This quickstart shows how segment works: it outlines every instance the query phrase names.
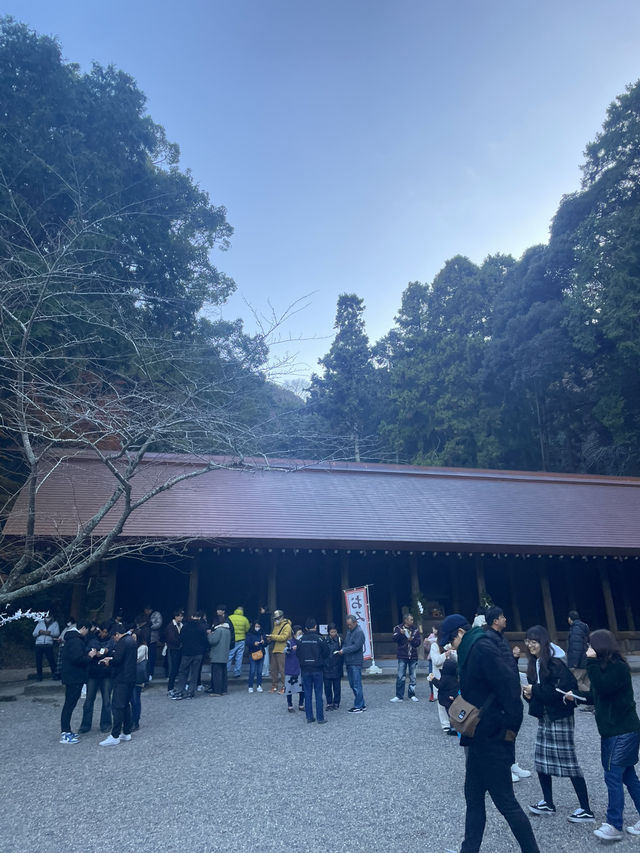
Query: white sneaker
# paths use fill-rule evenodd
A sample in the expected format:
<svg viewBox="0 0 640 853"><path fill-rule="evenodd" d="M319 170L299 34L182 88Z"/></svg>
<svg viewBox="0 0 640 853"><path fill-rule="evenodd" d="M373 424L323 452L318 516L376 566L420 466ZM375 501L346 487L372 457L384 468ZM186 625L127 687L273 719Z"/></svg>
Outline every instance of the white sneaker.
<svg viewBox="0 0 640 853"><path fill-rule="evenodd" d="M262 693L263 692L263 688L260 686L259 685L256 689L258 693Z"/></svg>
<svg viewBox="0 0 640 853"><path fill-rule="evenodd" d="M618 841L622 839L623 835L622 831L607 823L603 823L598 829L594 830L594 835L605 841Z"/></svg>
<svg viewBox="0 0 640 853"><path fill-rule="evenodd" d="M127 742L132 740L132 738L131 734L127 734L124 733L120 734L119 739L122 742Z"/></svg>
<svg viewBox="0 0 640 853"><path fill-rule="evenodd" d="M413 695L409 698L411 698L411 701L416 702L420 701L419 700L417 696Z"/></svg>
<svg viewBox="0 0 640 853"><path fill-rule="evenodd" d="M119 745L120 741L120 738L115 738L109 733L108 737L99 743L100 746L104 746Z"/></svg>
<svg viewBox="0 0 640 853"><path fill-rule="evenodd" d="M389 702L396 703L403 701L402 699L396 696L394 696Z"/></svg>
<svg viewBox="0 0 640 853"><path fill-rule="evenodd" d="M198 685L196 689L198 693L199 692L204 692L205 688L204 689L204 685L200 684L202 685Z"/></svg>
<svg viewBox="0 0 640 853"><path fill-rule="evenodd" d="M148 676L148 681L151 682L152 682L153 678L153 676L151 675Z"/></svg>
<svg viewBox="0 0 640 853"><path fill-rule="evenodd" d="M520 778L528 778L532 776L531 772L522 768L516 763L511 766L511 772L516 775Z"/></svg>
<svg viewBox="0 0 640 853"><path fill-rule="evenodd" d="M634 835L640 835L640 820L633 825L627 827L626 830L629 834Z"/></svg>
<svg viewBox="0 0 640 853"><path fill-rule="evenodd" d="M515 783L520 781L520 776L512 771L511 773L512 783Z"/></svg>
<svg viewBox="0 0 640 853"><path fill-rule="evenodd" d="M255 690L251 687L248 688L248 693L251 693L251 695L254 691Z"/></svg>

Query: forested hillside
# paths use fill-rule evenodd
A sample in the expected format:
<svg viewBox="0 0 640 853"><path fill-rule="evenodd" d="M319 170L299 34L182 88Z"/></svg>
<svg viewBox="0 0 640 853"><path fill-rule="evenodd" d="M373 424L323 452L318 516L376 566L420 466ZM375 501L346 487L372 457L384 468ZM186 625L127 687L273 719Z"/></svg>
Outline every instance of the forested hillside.
<svg viewBox="0 0 640 853"><path fill-rule="evenodd" d="M365 332L363 301L355 294L342 294L338 301L334 342L311 381L301 434L321 434L342 442L350 458L435 465L640 475L640 81L611 103L601 133L586 147L581 190L562 198L551 225L548 244L530 247L519 260L503 255L488 256L479 267L462 255L449 259L431 282L410 282L406 288L392 330L372 346Z"/></svg>

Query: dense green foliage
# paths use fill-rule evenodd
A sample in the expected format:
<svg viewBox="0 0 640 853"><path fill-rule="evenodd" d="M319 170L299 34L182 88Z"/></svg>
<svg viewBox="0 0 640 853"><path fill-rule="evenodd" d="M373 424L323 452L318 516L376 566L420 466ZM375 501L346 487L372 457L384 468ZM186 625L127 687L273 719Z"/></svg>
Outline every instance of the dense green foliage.
<svg viewBox="0 0 640 853"><path fill-rule="evenodd" d="M348 437L357 428L364 459L437 465L640 475L640 83L634 84L610 106L601 134L587 147L581 190L562 199L553 221L548 245L530 247L518 261L508 256L490 256L479 266L460 256L450 259L430 283L411 282L406 288L394 326L382 340L369 348L359 297L342 295L338 301L337 336L328 355L320 361L325 374L312 380L306 416L320 418L318 429ZM345 304L350 304L358 320L349 334L342 319Z"/></svg>

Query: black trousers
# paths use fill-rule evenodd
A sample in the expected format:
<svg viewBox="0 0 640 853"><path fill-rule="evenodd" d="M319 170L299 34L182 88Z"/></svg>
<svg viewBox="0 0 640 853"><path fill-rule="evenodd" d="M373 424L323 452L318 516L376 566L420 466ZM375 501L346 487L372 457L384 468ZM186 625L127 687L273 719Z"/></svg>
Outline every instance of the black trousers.
<svg viewBox="0 0 640 853"><path fill-rule="evenodd" d="M83 708L83 715L80 730L83 733L91 730L95 700L99 690L101 695L101 701L100 726L101 731L106 732L112 728L111 697L111 679L107 677L100 678L88 678L87 683L87 693Z"/></svg>
<svg viewBox="0 0 640 853"><path fill-rule="evenodd" d="M515 759L514 743L498 741L467 747L466 770L464 791L466 803L465 837L459 853L479 853L486 822L486 809L485 798L488 793L499 812L503 815L518 843L522 853L540 853L532 829L531 824L514 795L510 768Z"/></svg>
<svg viewBox="0 0 640 853"><path fill-rule="evenodd" d="M71 717L80 697L83 685L81 684L73 684L65 685L65 700L61 714L61 732L71 732Z"/></svg>
<svg viewBox="0 0 640 853"><path fill-rule="evenodd" d="M177 676L181 660L182 654L181 649L167 649L168 669L168 682L167 686L168 690L173 690L175 685L175 680Z"/></svg>
<svg viewBox="0 0 640 853"><path fill-rule="evenodd" d="M111 733L114 738L118 738L122 732L130 735L132 727L132 707L131 702L134 684L124 683L120 683L113 686L111 701L113 724Z"/></svg>
<svg viewBox="0 0 640 853"><path fill-rule="evenodd" d="M227 663L211 663L211 689L214 694L223 694L227 693Z"/></svg>
<svg viewBox="0 0 640 853"><path fill-rule="evenodd" d="M51 644L39 644L35 646L35 651L37 678L41 681L43 674L43 656L45 656L51 670L52 678L56 672L56 664L54 656L53 647Z"/></svg>

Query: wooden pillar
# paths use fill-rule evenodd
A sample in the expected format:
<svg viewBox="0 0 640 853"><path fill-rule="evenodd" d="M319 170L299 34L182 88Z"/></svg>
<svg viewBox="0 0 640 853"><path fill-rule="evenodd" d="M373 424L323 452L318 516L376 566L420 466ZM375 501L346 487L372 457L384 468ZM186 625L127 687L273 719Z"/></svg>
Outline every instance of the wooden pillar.
<svg viewBox="0 0 640 853"><path fill-rule="evenodd" d="M189 582L187 602L187 612L188 616L193 616L198 608L198 595L200 568L201 563L203 559L203 552L199 551L193 557L189 575Z"/></svg>
<svg viewBox="0 0 640 853"><path fill-rule="evenodd" d="M116 588L118 564L118 561L110 561L103 565L106 576L105 593L105 599L102 611L102 621L110 620L114 614Z"/></svg>
<svg viewBox="0 0 640 853"><path fill-rule="evenodd" d="M85 617L84 609L86 594L86 578L83 576L72 584L72 595L70 609L70 614L77 620Z"/></svg>
<svg viewBox="0 0 640 853"><path fill-rule="evenodd" d="M540 580L545 618L548 631L552 641L557 640L557 633L554 613L550 590L548 567L548 563L547 558L543 558L540 574Z"/></svg>
<svg viewBox="0 0 640 853"><path fill-rule="evenodd" d="M565 566L564 565L565 574L565 583L568 599L568 610L574 610L579 611L580 609L577 605L574 580L574 573L572 569L574 561L570 560L564 560Z"/></svg>
<svg viewBox="0 0 640 853"><path fill-rule="evenodd" d="M626 631L635 631L635 621L631 604L629 589L628 576L624 561L620 558L620 569L622 576L622 581L624 601L624 606L626 622Z"/></svg>
<svg viewBox="0 0 640 853"><path fill-rule="evenodd" d="M456 563L451 563L452 568L450 568L449 572L451 591L451 613L460 613L460 591L458 570L459 572L460 562Z"/></svg>
<svg viewBox="0 0 640 853"><path fill-rule="evenodd" d="M485 594L486 596L486 584L483 561L480 556L475 556L475 570L478 595L479 602Z"/></svg>
<svg viewBox="0 0 640 853"><path fill-rule="evenodd" d="M349 557L344 551L341 554L340 568L341 588L341 602L342 622L343 630L346 630L346 608L343 591L350 588L349 583Z"/></svg>
<svg viewBox="0 0 640 853"><path fill-rule="evenodd" d="M323 581L327 590L326 597L326 605L325 610L327 623L335 622L334 613L334 595L332 563L328 555L323 555L322 560L323 570Z"/></svg>
<svg viewBox="0 0 640 853"><path fill-rule="evenodd" d="M271 613L280 606L277 602L277 565L275 552L270 553L270 559L268 569L267 598L268 608Z"/></svg>
<svg viewBox="0 0 640 853"><path fill-rule="evenodd" d="M603 595L609 628L612 633L618 633L618 626L612 594L610 580L607 568L604 562L599 562L599 571Z"/></svg>
<svg viewBox="0 0 640 853"><path fill-rule="evenodd" d="M515 577L516 577L513 565L510 559L507 564L507 571L510 594L511 610L511 617L513 626L513 630L520 632L523 630L521 617L518 600Z"/></svg>

